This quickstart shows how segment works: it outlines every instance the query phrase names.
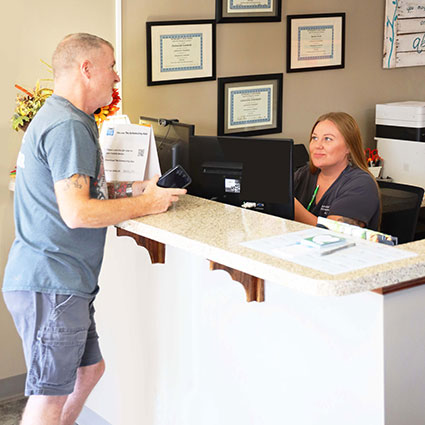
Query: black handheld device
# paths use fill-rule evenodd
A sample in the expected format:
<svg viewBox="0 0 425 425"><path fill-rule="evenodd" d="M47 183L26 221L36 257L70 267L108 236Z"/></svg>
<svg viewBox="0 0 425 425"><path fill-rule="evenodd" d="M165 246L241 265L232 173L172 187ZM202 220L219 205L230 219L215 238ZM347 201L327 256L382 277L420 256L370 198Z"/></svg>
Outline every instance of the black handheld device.
<svg viewBox="0 0 425 425"><path fill-rule="evenodd" d="M166 172L160 177L157 183L158 186L166 188L184 188L188 186L192 181L189 175L186 171L181 165L177 165Z"/></svg>

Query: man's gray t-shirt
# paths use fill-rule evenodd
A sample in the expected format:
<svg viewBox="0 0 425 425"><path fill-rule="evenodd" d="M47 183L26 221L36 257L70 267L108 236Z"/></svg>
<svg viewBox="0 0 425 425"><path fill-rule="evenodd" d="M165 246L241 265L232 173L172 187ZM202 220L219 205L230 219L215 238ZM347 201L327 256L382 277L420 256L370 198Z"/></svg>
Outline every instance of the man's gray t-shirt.
<svg viewBox="0 0 425 425"><path fill-rule="evenodd" d="M346 217L358 220L365 223L366 227L373 230L377 230L379 225L380 211L380 202L378 189L376 183L370 175L365 171L359 168L348 165L325 193L317 204L313 201L310 212L317 216L327 217L329 215L334 215ZM317 185L317 181L319 172L312 174L308 164L295 172L294 179L294 195L306 209L311 200Z"/></svg>
<svg viewBox="0 0 425 425"><path fill-rule="evenodd" d="M102 156L98 141L98 132L94 117L78 109L65 99L52 94L34 118L24 136L17 163L17 173L15 189L15 240L10 251L4 279L3 291L26 290L49 293L72 294L87 297L97 292L98 276L102 262L106 229L79 228L70 229L61 218L54 190L54 183L70 177L75 174L90 176L90 198L105 199L107 195Z"/></svg>

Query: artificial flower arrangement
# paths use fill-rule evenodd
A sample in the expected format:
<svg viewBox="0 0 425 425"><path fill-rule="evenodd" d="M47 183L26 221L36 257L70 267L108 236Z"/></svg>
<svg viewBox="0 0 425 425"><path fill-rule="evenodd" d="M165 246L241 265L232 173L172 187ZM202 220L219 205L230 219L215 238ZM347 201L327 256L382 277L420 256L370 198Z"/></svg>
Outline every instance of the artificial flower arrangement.
<svg viewBox="0 0 425 425"><path fill-rule="evenodd" d="M47 98L51 96L53 92L53 89L40 87L40 81L37 81L36 86L32 92L16 84L14 86L25 94L17 94L16 100L17 106L14 114L12 117L12 128L17 131L20 129L25 131L32 119L43 105ZM121 99L118 92L118 89L114 88L112 95L112 100L110 104L99 109L95 116L96 122L99 128L103 121L116 113L119 109L118 104Z"/></svg>
<svg viewBox="0 0 425 425"><path fill-rule="evenodd" d="M116 113L120 108L118 107L118 103L119 103L121 99L117 88L114 88L113 91L112 96L112 100L110 104L101 108L100 108L99 112L95 113L95 119L98 126L99 129L101 125L107 118L108 118Z"/></svg>
<svg viewBox="0 0 425 425"><path fill-rule="evenodd" d="M43 105L46 99L51 96L53 90L49 88L44 88L40 87L40 81L37 81L36 86L32 92L31 92L16 84L15 87L25 94L18 94L16 98L17 107L16 107L14 115L12 117L12 126L15 131L21 130L25 131L32 119Z"/></svg>

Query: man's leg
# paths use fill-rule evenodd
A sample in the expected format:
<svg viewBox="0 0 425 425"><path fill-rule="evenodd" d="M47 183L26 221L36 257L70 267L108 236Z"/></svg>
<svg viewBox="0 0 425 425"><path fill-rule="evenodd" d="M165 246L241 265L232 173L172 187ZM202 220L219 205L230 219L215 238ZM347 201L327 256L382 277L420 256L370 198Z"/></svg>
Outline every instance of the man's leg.
<svg viewBox="0 0 425 425"><path fill-rule="evenodd" d="M92 301L89 305L90 326L88 332L87 339L83 356L81 360L80 366L77 371L77 377L73 392L69 395L64 407L61 418L60 425L74 425L74 423L80 413L87 398L103 374L105 369L105 364L101 354L98 342L98 336L94 316L95 311Z"/></svg>
<svg viewBox="0 0 425 425"><path fill-rule="evenodd" d="M63 407L68 396L54 396L34 395L29 397L28 401L23 414L21 425L59 425Z"/></svg>
<svg viewBox="0 0 425 425"><path fill-rule="evenodd" d="M78 417L88 396L103 374L106 365L102 359L101 361L93 365L81 367L78 369L75 387L73 393L69 395L63 407L61 418L58 424L63 425L73 425Z"/></svg>
<svg viewBox="0 0 425 425"><path fill-rule="evenodd" d="M60 425L63 412L67 412L64 420L72 415L77 418L88 395L103 374L104 364L100 351L94 318L93 300L73 296L36 293L24 291L13 291L4 295L6 304L11 313L23 342L24 352L28 370L25 393L30 396L23 417L22 425ZM73 424L70 418L68 422L62 422Z"/></svg>
<svg viewBox="0 0 425 425"><path fill-rule="evenodd" d="M51 396L35 395L29 397L22 419L21 425L73 425L78 417L88 396L103 374L105 367L104 361L103 360L93 365L78 368L77 379L73 393L68 396Z"/></svg>
<svg viewBox="0 0 425 425"><path fill-rule="evenodd" d="M31 395L23 416L22 425L57 425L68 424L73 425L81 410L86 399L104 372L104 364L99 347L94 316L93 298L89 299L65 295L35 293L24 291L16 291L4 294L6 303L15 321L16 326L23 341L24 351L28 370L25 394Z"/></svg>

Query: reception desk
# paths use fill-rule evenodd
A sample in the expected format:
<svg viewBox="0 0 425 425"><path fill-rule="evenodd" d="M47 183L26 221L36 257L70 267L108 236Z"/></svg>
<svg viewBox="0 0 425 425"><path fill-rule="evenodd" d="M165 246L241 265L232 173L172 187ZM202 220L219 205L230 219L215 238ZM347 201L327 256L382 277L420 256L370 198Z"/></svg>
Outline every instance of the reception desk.
<svg viewBox="0 0 425 425"><path fill-rule="evenodd" d="M108 231L106 250L100 280L101 290L96 303L100 340L107 366L106 374L89 399L79 423L85 425L84 413L96 415L104 424L195 425L266 424L326 425L355 424L380 425L423 424L425 413L425 344L424 306L425 302L425 241L409 243L399 248L418 254L413 257L334 276L244 247L241 242L308 229L302 224L186 195L166 213L127 221Z"/></svg>

